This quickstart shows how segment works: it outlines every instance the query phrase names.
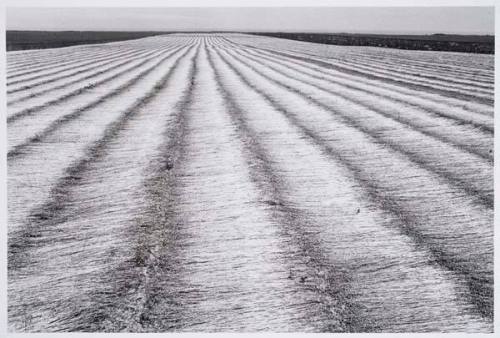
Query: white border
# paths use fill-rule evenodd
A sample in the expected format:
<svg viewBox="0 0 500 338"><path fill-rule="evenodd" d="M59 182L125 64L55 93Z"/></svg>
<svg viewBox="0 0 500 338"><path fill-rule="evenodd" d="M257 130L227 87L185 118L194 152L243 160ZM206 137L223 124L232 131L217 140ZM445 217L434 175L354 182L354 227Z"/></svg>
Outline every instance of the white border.
<svg viewBox="0 0 500 338"><path fill-rule="evenodd" d="M382 7L386 6L391 7L411 7L415 6L424 7L428 7L451 6L455 7L468 6L494 6L496 0L370 0L262 0L163 0L86 0L84 1L76 0L3 0L6 7L321 7L325 6L348 7Z"/></svg>
<svg viewBox="0 0 500 338"><path fill-rule="evenodd" d="M0 0L0 28L2 32L0 39L0 70L2 75L0 81L0 104L4 113L6 106L6 91L5 76L6 72L5 33L5 23L6 7L323 7L327 6L344 7L428 7L451 6L456 7L479 6L495 6L495 13L496 18L500 18L500 7L495 5L495 0L328 0L198 0L142 0L88 0L84 1L72 0ZM148 334L118 333L113 334L99 333L65 333L15 334L7 332L7 209L6 155L7 143L5 112L0 120L0 266L1 270L0 279L0 337L4 336L9 338L18 337L107 337L111 335L115 337L136 337L140 336L163 337L178 336L183 337L245 337L322 337L334 335L338 337L365 337L376 334L308 334L298 333L286 334L264 333L170 333ZM432 333L428 334L377 334L377 336L390 338L397 337L492 337L497 334L453 334ZM500 97L499 80L500 73L498 61L500 47L496 43L495 54L495 101ZM499 236L495 230L495 262L499 262ZM495 287L495 314L499 313L500 307L498 303L499 290ZM495 192L500 186L498 179L498 167L495 163ZM495 133L495 159L499 156L500 152L497 148L498 133ZM499 122L498 109L495 103L495 130ZM495 332L499 333L499 315L495 315ZM495 33L500 31L500 22L496 20L495 25ZM499 278L498 267L495 263L495 281ZM494 224L496 229L499 219L495 212ZM495 195L495 210L499 207Z"/></svg>

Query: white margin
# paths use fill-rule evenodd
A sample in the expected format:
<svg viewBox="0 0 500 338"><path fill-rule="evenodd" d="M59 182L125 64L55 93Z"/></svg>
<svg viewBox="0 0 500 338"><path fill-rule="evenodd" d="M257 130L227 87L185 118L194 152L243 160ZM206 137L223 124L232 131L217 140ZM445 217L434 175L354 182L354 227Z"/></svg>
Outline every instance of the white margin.
<svg viewBox="0 0 500 338"><path fill-rule="evenodd" d="M330 334L280 333L151 333L147 334L119 333L108 334L104 333L7 333L7 178L6 174L7 166L6 157L7 147L6 124L6 61L5 16L7 7L324 7L328 6L345 7L430 7L448 6L457 7L482 6L495 6L495 17L500 18L500 5L496 7L496 0L204 0L84 0L0 0L0 27L1 31L0 44L0 71L2 75L0 81L0 102L3 114L0 120L0 264L1 271L0 280L0 338L31 337L47 338L68 337L78 338L85 337L128 337L132 338L141 337L224 337L293 337L346 337L351 338L368 337L374 335L385 338L405 337L468 338L495 337L500 333L499 317L500 305L498 301L499 289L495 288L495 334L467 334L463 333L451 334L438 333L398 334L387 333L381 334ZM500 48L496 42L495 53L495 100L500 97L499 80L500 73L498 59ZM495 281L499 280L499 273L497 264L500 258L500 254L497 249L500 242L499 232L495 230ZM495 177L495 192L500 186L498 179L498 167L495 163L494 169ZM497 147L499 134L495 133L495 159L500 153ZM495 103L495 130L499 122L498 107ZM500 30L499 20L495 20L495 36ZM496 228L500 221L496 212L494 222ZM498 206L495 193L495 211Z"/></svg>

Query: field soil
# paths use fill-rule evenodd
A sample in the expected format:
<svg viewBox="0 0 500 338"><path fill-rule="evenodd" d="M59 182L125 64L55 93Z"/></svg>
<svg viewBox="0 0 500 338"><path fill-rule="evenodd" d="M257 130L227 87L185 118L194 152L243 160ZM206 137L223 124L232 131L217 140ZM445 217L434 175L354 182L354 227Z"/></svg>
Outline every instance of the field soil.
<svg viewBox="0 0 500 338"><path fill-rule="evenodd" d="M493 332L493 221L494 57L490 55L325 45L244 34L173 34L109 43L7 53L8 223L8 325L11 332L156 332L175 331L220 332Z"/></svg>

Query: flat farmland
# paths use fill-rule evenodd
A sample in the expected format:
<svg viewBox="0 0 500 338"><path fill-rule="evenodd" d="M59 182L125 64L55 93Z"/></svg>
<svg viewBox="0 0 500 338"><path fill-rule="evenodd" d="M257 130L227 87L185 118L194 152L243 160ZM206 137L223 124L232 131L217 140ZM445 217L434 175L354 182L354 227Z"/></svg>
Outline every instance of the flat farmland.
<svg viewBox="0 0 500 338"><path fill-rule="evenodd" d="M383 48L326 45L243 34L171 34L127 41L7 53L8 277L8 326L13 332L99 331L112 332L219 331L340 332L493 332L493 217L494 55L399 50Z"/></svg>

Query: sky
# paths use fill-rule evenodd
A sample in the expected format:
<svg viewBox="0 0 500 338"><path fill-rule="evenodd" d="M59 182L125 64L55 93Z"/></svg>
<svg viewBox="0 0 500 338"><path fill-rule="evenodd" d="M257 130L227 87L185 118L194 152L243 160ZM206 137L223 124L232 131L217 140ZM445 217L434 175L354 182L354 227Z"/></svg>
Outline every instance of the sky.
<svg viewBox="0 0 500 338"><path fill-rule="evenodd" d="M494 34L494 7L308 7L290 7L278 8L274 7L246 8L133 8L19 8L9 7L6 12L7 29L18 30L83 30L110 31L114 30L129 31L203 31L207 30L228 31L292 31L337 33L341 32L356 33L383 33L416 34L446 33L469 34Z"/></svg>

